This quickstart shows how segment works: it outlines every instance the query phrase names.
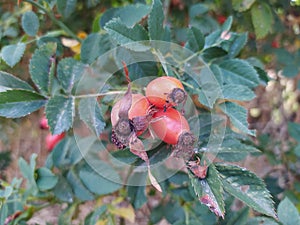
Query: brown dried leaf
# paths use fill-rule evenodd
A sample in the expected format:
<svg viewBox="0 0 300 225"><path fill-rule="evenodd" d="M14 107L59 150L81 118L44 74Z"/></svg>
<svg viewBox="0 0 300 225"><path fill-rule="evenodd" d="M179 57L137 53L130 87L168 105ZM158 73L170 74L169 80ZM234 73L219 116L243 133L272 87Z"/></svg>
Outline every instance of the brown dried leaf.
<svg viewBox="0 0 300 225"><path fill-rule="evenodd" d="M148 164L149 164L149 161L148 156L144 148L144 145L140 139L139 140L135 134L133 134L130 138L129 143L129 147L131 152L139 157L143 160Z"/></svg>
<svg viewBox="0 0 300 225"><path fill-rule="evenodd" d="M129 143L130 150L131 152L139 157L146 162L148 169L148 174L150 182L158 191L162 192L162 190L159 184L156 179L152 174L150 168L150 164L148 156L145 150L144 145L140 139L139 140L135 134L131 136Z"/></svg>
<svg viewBox="0 0 300 225"><path fill-rule="evenodd" d="M153 176L150 170L150 165L148 165L148 174L150 182L159 192L162 192L162 189L155 177Z"/></svg>
<svg viewBox="0 0 300 225"><path fill-rule="evenodd" d="M132 105L132 95L131 88L130 84L128 84L128 88L126 92L121 100L119 112L118 117L119 115L119 119L129 119L128 117L128 113Z"/></svg>

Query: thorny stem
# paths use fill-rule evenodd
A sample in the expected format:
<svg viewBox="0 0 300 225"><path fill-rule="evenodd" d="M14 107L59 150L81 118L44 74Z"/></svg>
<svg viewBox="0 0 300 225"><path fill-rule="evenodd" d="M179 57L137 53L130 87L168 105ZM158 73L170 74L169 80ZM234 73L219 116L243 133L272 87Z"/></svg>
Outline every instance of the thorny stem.
<svg viewBox="0 0 300 225"><path fill-rule="evenodd" d="M24 2L27 2L31 4L39 9L48 15L51 20L67 33L68 35L76 40L81 43L83 41L72 31L62 22L57 19L56 19L55 15L51 12L44 8L45 7L36 2L32 0L24 0Z"/></svg>

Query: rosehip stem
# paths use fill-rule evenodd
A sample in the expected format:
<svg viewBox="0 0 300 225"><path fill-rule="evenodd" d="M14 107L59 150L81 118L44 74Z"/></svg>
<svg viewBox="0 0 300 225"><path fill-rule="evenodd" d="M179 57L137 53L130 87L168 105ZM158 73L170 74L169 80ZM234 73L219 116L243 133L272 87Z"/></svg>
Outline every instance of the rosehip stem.
<svg viewBox="0 0 300 225"><path fill-rule="evenodd" d="M115 95L124 94L127 92L125 91L113 91L104 93L91 94L83 95L79 95L73 96L76 98L84 98L97 97L104 96Z"/></svg>

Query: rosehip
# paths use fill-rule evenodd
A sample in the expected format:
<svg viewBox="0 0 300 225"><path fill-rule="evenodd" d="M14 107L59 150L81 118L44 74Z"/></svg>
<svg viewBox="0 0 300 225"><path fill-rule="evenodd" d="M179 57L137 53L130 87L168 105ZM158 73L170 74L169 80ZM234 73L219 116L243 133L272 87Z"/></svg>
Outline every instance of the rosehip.
<svg viewBox="0 0 300 225"><path fill-rule="evenodd" d="M274 40L274 42L273 40L271 44L272 48L280 48L280 45L278 41Z"/></svg>
<svg viewBox="0 0 300 225"><path fill-rule="evenodd" d="M46 147L48 151L52 151L55 146L65 137L65 133L63 133L56 135L52 135L50 132L46 137Z"/></svg>
<svg viewBox="0 0 300 225"><path fill-rule="evenodd" d="M146 90L146 96L151 104L155 105L158 108L166 108L170 106L176 106L177 104L184 103L187 97L187 95L181 82L177 79L173 77L163 76L164 77L160 77L153 80L147 85Z"/></svg>
<svg viewBox="0 0 300 225"><path fill-rule="evenodd" d="M224 17L226 16L220 15L216 17L218 18L217 19L218 23L222 25L226 20L228 18Z"/></svg>
<svg viewBox="0 0 300 225"><path fill-rule="evenodd" d="M177 110L172 108L168 108L165 112L162 110L160 110L153 115L153 119L150 124L153 131L156 135L159 138L165 142L173 145L177 144L179 137L182 133L189 132L190 128L188 123L186 119Z"/></svg>
<svg viewBox="0 0 300 225"><path fill-rule="evenodd" d="M139 118L145 118L147 115L150 105L150 104L146 97L141 94L132 94L132 104L128 112L128 118L131 120L136 120ZM119 113L122 101L120 99L113 107L111 113L111 120L112 126L116 126L117 123L119 119ZM139 135L145 131L145 126L148 126L145 124L137 124L138 127L135 128L137 132L137 135Z"/></svg>
<svg viewBox="0 0 300 225"><path fill-rule="evenodd" d="M44 115L40 120L40 124L39 124L41 129L43 129L48 130L49 128L48 121L46 117Z"/></svg>

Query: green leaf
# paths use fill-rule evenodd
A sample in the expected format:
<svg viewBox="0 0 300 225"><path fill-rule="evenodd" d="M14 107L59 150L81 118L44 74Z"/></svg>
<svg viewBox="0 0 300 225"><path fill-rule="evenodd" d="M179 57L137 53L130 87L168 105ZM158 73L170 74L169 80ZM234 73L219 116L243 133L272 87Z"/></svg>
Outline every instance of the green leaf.
<svg viewBox="0 0 300 225"><path fill-rule="evenodd" d="M174 224L175 222L182 221L182 223L185 219L185 214L182 206L177 201L175 202L171 200L164 206L163 210L163 214L166 219L170 224Z"/></svg>
<svg viewBox="0 0 300 225"><path fill-rule="evenodd" d="M260 81L263 85L267 85L267 84L270 80L270 79L266 71L265 70L260 68L261 67L254 66L254 68L257 72L259 76Z"/></svg>
<svg viewBox="0 0 300 225"><path fill-rule="evenodd" d="M231 45L228 51L228 54L230 58L232 58L236 57L245 46L247 42L248 38L248 33L244 33L236 36L235 39Z"/></svg>
<svg viewBox="0 0 300 225"><path fill-rule="evenodd" d="M216 78L216 74L212 74L212 72L209 67L205 67L201 69L199 79L197 82L200 86L201 88L198 93L199 97L198 98L201 103L206 106L210 108L212 108L216 101L218 99L222 96L221 89L218 81ZM192 75L194 71L189 71L190 75Z"/></svg>
<svg viewBox="0 0 300 225"><path fill-rule="evenodd" d="M38 93L26 90L20 90L16 89L14 90L9 90L4 92L0 92L0 116L1 116L9 118L17 118L25 116L37 110L47 103L43 96L39 95Z"/></svg>
<svg viewBox="0 0 300 225"><path fill-rule="evenodd" d="M294 55L285 49L281 48L275 50L277 61L282 64L287 65L291 65L295 64L295 59Z"/></svg>
<svg viewBox="0 0 300 225"><path fill-rule="evenodd" d="M57 70L57 77L66 93L71 93L72 90L74 86L79 80L81 78L84 71L85 65L82 63L72 58L64 58L59 62Z"/></svg>
<svg viewBox="0 0 300 225"><path fill-rule="evenodd" d="M209 62L213 60L214 59L225 56L228 53L225 50L220 47L216 47L216 46L214 47L206 48L201 54L202 57L205 62Z"/></svg>
<svg viewBox="0 0 300 225"><path fill-rule="evenodd" d="M37 156L36 154L32 154L30 159L30 163L29 164L22 158L23 157L19 158L18 163L20 170L23 176L27 179L28 183L27 182L28 190L32 192L36 192L37 191L37 187L35 179L35 174L36 160Z"/></svg>
<svg viewBox="0 0 300 225"><path fill-rule="evenodd" d="M54 148L52 152L52 157L53 165L58 168L65 168L71 165L71 161L68 156L69 151L70 152L73 152L73 149L71 149L71 145L72 139L67 137L66 137L57 144ZM77 151L77 150L78 149L74 150ZM77 145L76 146L77 148Z"/></svg>
<svg viewBox="0 0 300 225"><path fill-rule="evenodd" d="M158 72L157 63L155 62L155 58L151 52L138 52L125 48L118 48L118 50L116 54L116 60L120 62L126 58L125 62L128 66L128 70L130 75L130 80L135 80L149 76L153 76L153 74L157 74ZM144 84L138 84L142 87L143 87Z"/></svg>
<svg viewBox="0 0 300 225"><path fill-rule="evenodd" d="M68 97L57 95L59 96L55 96L49 100L47 105L46 106L46 117L47 117L50 128L52 134L59 134L69 129L72 125L75 112L74 98L72 97Z"/></svg>
<svg viewBox="0 0 300 225"><path fill-rule="evenodd" d="M92 193L84 186L80 179L78 175L75 170L70 170L67 175L67 179L71 186L76 197L81 200L84 201L89 201L94 199L94 197Z"/></svg>
<svg viewBox="0 0 300 225"><path fill-rule="evenodd" d="M16 43L18 44L7 45L2 48L1 52L1 56L4 61L11 67L15 66L20 60L24 53L26 48L26 44L22 43Z"/></svg>
<svg viewBox="0 0 300 225"><path fill-rule="evenodd" d="M216 216L212 213L210 213L208 208L204 205L197 201L193 206L190 211L185 213L189 213L188 218L189 219L185 225L189 224L190 225L215 225L217 224L217 220ZM182 223L181 225L183 225Z"/></svg>
<svg viewBox="0 0 300 225"><path fill-rule="evenodd" d="M8 216L8 205L6 204L1 205L3 204L0 202L0 224L5 224L6 219Z"/></svg>
<svg viewBox="0 0 300 225"><path fill-rule="evenodd" d="M229 31L231 28L233 20L232 16L229 16L223 24L221 28L222 31Z"/></svg>
<svg viewBox="0 0 300 225"><path fill-rule="evenodd" d="M43 45L38 49L36 49L30 61L29 68L30 75L32 80L40 90L44 93L49 93L49 87L51 83L50 75L51 75L53 65L55 64L55 60L54 58L56 50L56 44L54 43L48 43Z"/></svg>
<svg viewBox="0 0 300 225"><path fill-rule="evenodd" d="M33 91L33 89L29 84L22 80L6 72L2 71L0 71L0 92L1 92L12 89L24 89L26 90Z"/></svg>
<svg viewBox="0 0 300 225"><path fill-rule="evenodd" d="M79 176L84 185L92 192L99 195L103 195L112 193L116 191L122 187L122 183L119 176L114 170L114 169L104 162L99 160L98 160L90 166L88 165L83 166L80 170L79 175ZM92 168L96 168L99 171L101 171L101 174L100 174ZM117 183L113 181L118 181L118 183Z"/></svg>
<svg viewBox="0 0 300 225"><path fill-rule="evenodd" d="M105 11L100 20L100 24L103 28L107 22L114 18L120 18L121 20L126 26L131 27L140 22L150 11L150 6L148 5L142 4L136 3L138 4L133 4L118 8L112 8Z"/></svg>
<svg viewBox="0 0 300 225"><path fill-rule="evenodd" d="M282 200L278 206L278 217L280 222L284 225L300 225L300 217L299 213L297 209L291 201L286 197L284 200Z"/></svg>
<svg viewBox="0 0 300 225"><path fill-rule="evenodd" d="M3 189L5 190L0 190L0 199L4 199L7 200L13 193L13 187L11 186L7 186ZM1 209L1 204L0 207Z"/></svg>
<svg viewBox="0 0 300 225"><path fill-rule="evenodd" d="M250 9L250 8L253 4L256 1L254 0L232 0L232 5L234 9L235 10L241 12L243 12L249 9Z"/></svg>
<svg viewBox="0 0 300 225"><path fill-rule="evenodd" d="M247 110L243 107L235 103L231 102L227 102L220 104L220 109L229 117L232 124L241 131L247 134L254 135L255 135L255 131L254 130L250 130L248 129L247 114Z"/></svg>
<svg viewBox="0 0 300 225"><path fill-rule="evenodd" d="M223 98L229 100L248 101L249 101L256 97L255 93L249 88L247 86L234 84L229 84L222 86L222 90Z"/></svg>
<svg viewBox="0 0 300 225"><path fill-rule="evenodd" d="M289 122L288 123L288 129L289 135L293 138L298 142L300 143L300 125L299 123Z"/></svg>
<svg viewBox="0 0 300 225"><path fill-rule="evenodd" d="M77 216L78 212L78 204L77 202L73 204L70 204L64 209L60 212L58 219L58 225L67 225L72 224L74 218Z"/></svg>
<svg viewBox="0 0 300 225"><path fill-rule="evenodd" d="M101 216L102 215L107 211L107 207L106 205L102 205L102 206L98 208L91 213L86 217L84 225L95 225Z"/></svg>
<svg viewBox="0 0 300 225"><path fill-rule="evenodd" d="M151 40L163 40L164 32L163 24L164 22L164 15L163 8L162 4L160 0L153 0L151 9L150 13L148 17L148 25L149 35Z"/></svg>
<svg viewBox="0 0 300 225"><path fill-rule="evenodd" d="M80 119L84 121L84 123L88 126L90 130L94 132L97 137L101 134L104 129L106 125L102 116L101 109L96 99L94 98L88 98L84 99L81 99L79 105L79 111Z"/></svg>
<svg viewBox="0 0 300 225"><path fill-rule="evenodd" d="M81 48L81 60L82 62L90 64L94 62L96 58L100 56L106 52L110 49L110 44L109 36L106 34L102 34L95 33L88 35L88 37L87 38L83 40Z"/></svg>
<svg viewBox="0 0 300 225"><path fill-rule="evenodd" d="M193 4L189 9L189 16L192 18L200 16L208 12L209 10L208 6L204 4L200 3L196 3L198 4Z"/></svg>
<svg viewBox="0 0 300 225"><path fill-rule="evenodd" d="M222 217L223 217L225 213L225 207L223 193L223 187L220 178L219 174L214 165L215 164L211 164L208 168L207 177L206 179L210 189L212 193L216 200L216 202L222 214L221 213ZM207 194L207 190L205 189L204 190Z"/></svg>
<svg viewBox="0 0 300 225"><path fill-rule="evenodd" d="M39 20L36 14L32 11L28 11L24 13L22 17L22 27L26 34L28 34L30 36L35 36L37 34L40 24L39 25Z"/></svg>
<svg viewBox="0 0 300 225"><path fill-rule="evenodd" d="M62 201L71 203L72 201L73 203L73 194L72 189L70 185L67 180L63 176L59 176L58 182L54 188L53 192L56 198L60 199Z"/></svg>
<svg viewBox="0 0 300 225"><path fill-rule="evenodd" d="M80 138L76 136L66 136L65 138L58 143L55 147L52 152L52 164L58 168L66 168L71 167L78 163L85 157L86 153L90 151L94 144L97 139L93 136L89 136L85 138Z"/></svg>
<svg viewBox="0 0 300 225"><path fill-rule="evenodd" d="M282 75L286 76L284 77L292 78L298 75L299 71L299 69L298 65L294 64L290 64L290 65L285 66L282 71Z"/></svg>
<svg viewBox="0 0 300 225"><path fill-rule="evenodd" d="M293 149L295 150L293 150L295 155L300 158L300 144L299 144Z"/></svg>
<svg viewBox="0 0 300 225"><path fill-rule="evenodd" d="M115 152L111 152L111 156L117 160L124 163L128 164L132 164L138 160L136 159L140 158L131 152L129 151L113 151Z"/></svg>
<svg viewBox="0 0 300 225"><path fill-rule="evenodd" d="M274 210L274 204L272 200L271 196L264 183L264 182L253 173L243 168L237 166L225 164L216 164L216 168L220 174L222 183L225 191L242 201L250 207L259 212L272 217L277 218L276 214Z"/></svg>
<svg viewBox="0 0 300 225"><path fill-rule="evenodd" d="M188 34L188 41L186 43L185 47L195 52L201 51L203 49L205 41L204 36L201 31L201 30L195 27L190 27L192 28L188 29L187 36Z"/></svg>
<svg viewBox="0 0 300 225"><path fill-rule="evenodd" d="M222 146L219 148L218 157L219 158L225 161L231 162L235 162L239 161L243 159L250 153L255 153L259 152L259 150L253 146L242 143L239 139L233 138L227 139L229 138L225 138L222 143Z"/></svg>
<svg viewBox="0 0 300 225"><path fill-rule="evenodd" d="M135 209L139 209L147 202L146 191L146 186L142 185L138 185L140 186L127 186L127 194L130 201L134 207ZM139 179L146 183L146 177L144 173L135 173L135 179Z"/></svg>
<svg viewBox="0 0 300 225"><path fill-rule="evenodd" d="M148 40L148 35L146 31L142 26L138 24L131 28L128 27L124 24L123 24L119 18L112 20L105 25L105 29L113 40L115 40L118 44L123 45L124 45L139 41ZM150 48L141 43L134 43L134 45L130 46L131 49L141 51L147 50Z"/></svg>
<svg viewBox="0 0 300 225"><path fill-rule="evenodd" d="M262 225L279 225L279 223L273 219L268 217L256 217L249 219L247 223L245 224L248 225L259 225L257 224Z"/></svg>
<svg viewBox="0 0 300 225"><path fill-rule="evenodd" d="M101 0L86 0L88 1L84 1L86 2L86 6L89 8L91 8L95 6L101 2Z"/></svg>
<svg viewBox="0 0 300 225"><path fill-rule="evenodd" d="M37 175L36 182L39 189L39 190L44 191L52 189L57 183L58 181L58 177L54 174L47 168L44 167L37 169L36 173Z"/></svg>
<svg viewBox="0 0 300 225"><path fill-rule="evenodd" d="M221 40L221 36L223 32L223 31L219 29L217 30L216 30L209 34L205 37L205 48L213 47L215 44L223 41L225 40Z"/></svg>
<svg viewBox="0 0 300 225"><path fill-rule="evenodd" d="M225 207L223 195L223 189L218 172L213 164L209 164L211 165L208 168L208 173L206 178L204 179L200 179L194 175L190 170L188 174L190 178L190 181L193 187L196 194L199 198L201 202L202 203L208 206L212 212L214 212L216 215L224 218L225 211Z"/></svg>
<svg viewBox="0 0 300 225"><path fill-rule="evenodd" d="M225 60L221 63L219 65L223 75L223 79L225 84L236 84L248 86L249 88L253 88L259 85L259 77L255 69L246 61L238 59L228 59L230 60Z"/></svg>
<svg viewBox="0 0 300 225"><path fill-rule="evenodd" d="M265 3L261 2L256 2L251 8L251 17L255 32L257 39L259 39L263 38L271 31L272 27L273 19L273 15L270 6Z"/></svg>
<svg viewBox="0 0 300 225"><path fill-rule="evenodd" d="M231 213L234 214L227 217L229 217L227 222L226 225L242 225L240 224L244 225L247 221L249 217L249 207L245 207L243 208L237 212L235 213Z"/></svg>
<svg viewBox="0 0 300 225"><path fill-rule="evenodd" d="M60 14L64 16L63 17L67 18L74 12L76 8L77 0L61 0L57 1L57 7Z"/></svg>

